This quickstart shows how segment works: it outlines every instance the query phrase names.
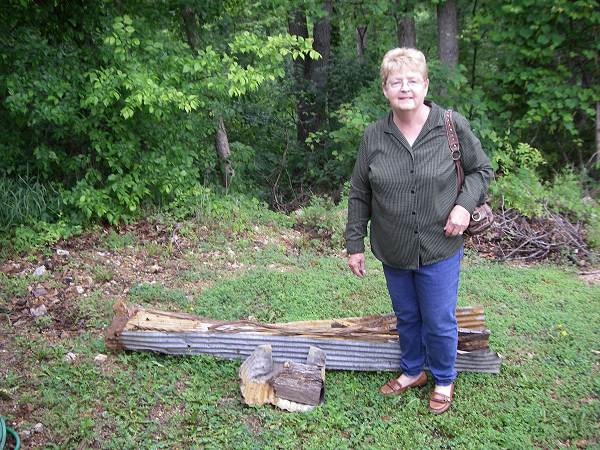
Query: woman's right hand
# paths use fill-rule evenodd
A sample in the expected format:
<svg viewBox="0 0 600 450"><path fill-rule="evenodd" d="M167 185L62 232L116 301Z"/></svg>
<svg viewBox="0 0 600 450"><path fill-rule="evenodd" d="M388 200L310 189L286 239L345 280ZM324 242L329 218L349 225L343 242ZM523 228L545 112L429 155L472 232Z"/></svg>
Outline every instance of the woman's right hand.
<svg viewBox="0 0 600 450"><path fill-rule="evenodd" d="M364 253L355 253L357 254L352 254L348 256L348 265L352 272L359 278L363 278L365 274L365 258Z"/></svg>

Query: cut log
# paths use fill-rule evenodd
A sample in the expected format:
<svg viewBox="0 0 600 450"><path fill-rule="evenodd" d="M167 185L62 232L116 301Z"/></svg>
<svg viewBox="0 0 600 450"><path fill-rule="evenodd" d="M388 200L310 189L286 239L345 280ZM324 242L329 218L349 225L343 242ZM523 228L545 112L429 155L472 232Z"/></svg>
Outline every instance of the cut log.
<svg viewBox="0 0 600 450"><path fill-rule="evenodd" d="M324 384L325 354L319 349L314 347L310 348L306 364L287 361L282 364L273 364L272 357L272 350L270 345L261 345L255 349L239 368L240 388L244 402L248 405L253 406L272 404L289 411L296 412L306 412L323 402L324 394ZM310 364L314 361L318 364Z"/></svg>
<svg viewBox="0 0 600 450"><path fill-rule="evenodd" d="M283 364L283 370L275 377L272 382L276 397L286 400L309 405L317 405L322 402L324 395L324 385L320 367L312 365L292 362L287 362Z"/></svg>
<svg viewBox="0 0 600 450"><path fill-rule="evenodd" d="M252 406L275 402L275 396L273 387L270 382L274 374L274 367L272 359L272 350L270 345L261 345L246 359L239 369L240 387L242 395L246 404Z"/></svg>

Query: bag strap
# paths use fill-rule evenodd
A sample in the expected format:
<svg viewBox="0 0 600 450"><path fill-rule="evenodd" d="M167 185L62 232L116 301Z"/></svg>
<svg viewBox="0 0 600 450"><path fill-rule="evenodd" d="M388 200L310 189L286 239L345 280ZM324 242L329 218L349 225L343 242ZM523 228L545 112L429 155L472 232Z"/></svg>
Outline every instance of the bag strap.
<svg viewBox="0 0 600 450"><path fill-rule="evenodd" d="M444 122L447 135L448 144L453 161L454 161L457 174L457 196L461 189L464 181L464 172L460 160L461 159L460 144L452 116L452 109L445 110L444 118Z"/></svg>

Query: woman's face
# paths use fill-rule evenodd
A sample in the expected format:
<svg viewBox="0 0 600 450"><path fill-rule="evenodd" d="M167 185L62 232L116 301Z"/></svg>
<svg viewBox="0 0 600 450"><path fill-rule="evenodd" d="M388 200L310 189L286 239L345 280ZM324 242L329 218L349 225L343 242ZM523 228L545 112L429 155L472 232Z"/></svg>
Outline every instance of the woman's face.
<svg viewBox="0 0 600 450"><path fill-rule="evenodd" d="M420 72L408 68L404 68L400 70L391 72L388 77L386 83L383 87L383 93L388 100L392 109L396 111L416 111L422 106L428 90L428 79L424 79Z"/></svg>

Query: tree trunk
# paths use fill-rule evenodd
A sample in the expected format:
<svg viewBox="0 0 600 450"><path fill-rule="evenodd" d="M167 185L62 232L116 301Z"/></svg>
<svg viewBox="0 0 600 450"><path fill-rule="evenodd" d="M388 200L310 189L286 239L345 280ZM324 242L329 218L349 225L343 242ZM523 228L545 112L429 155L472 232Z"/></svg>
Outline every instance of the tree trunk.
<svg viewBox="0 0 600 450"><path fill-rule="evenodd" d="M194 54L198 53L199 45L199 38L197 30L197 25L195 13L193 11L190 7L185 7L182 12L182 15L184 23L184 27L188 44Z"/></svg>
<svg viewBox="0 0 600 450"><path fill-rule="evenodd" d="M224 123L223 118L219 116L217 129L215 137L215 147L217 154L222 179L222 183L225 188L229 188L231 181L235 174L233 166L231 162L231 154L226 129Z"/></svg>
<svg viewBox="0 0 600 450"><path fill-rule="evenodd" d="M272 357L272 346L267 344L258 346L239 368L240 388L244 402L249 405L256 406L270 403L288 411L297 412L307 412L323 402L324 397L325 363L326 358L325 351L310 345L306 364L292 361L287 361L282 364L274 364Z"/></svg>
<svg viewBox="0 0 600 450"><path fill-rule="evenodd" d="M227 133L222 116L218 116L218 124L215 137L215 149L219 163L223 187L228 188L235 173L230 157L231 155ZM193 10L189 7L185 7L182 11L182 15L187 42L195 57L198 53L200 42L198 32L197 18Z"/></svg>
<svg viewBox="0 0 600 450"><path fill-rule="evenodd" d="M416 48L416 28L413 14L414 10L414 4L405 0L396 0L395 6L396 6L394 14L396 24L397 42L399 47L412 48Z"/></svg>
<svg viewBox="0 0 600 450"><path fill-rule="evenodd" d="M364 55L366 44L366 36L367 26L357 26L356 31L356 42L357 56L360 63L364 63Z"/></svg>
<svg viewBox="0 0 600 450"><path fill-rule="evenodd" d="M294 71L295 87L297 95L297 138L298 142L303 143L306 141L310 128L309 124L311 116L309 103L307 97L307 91L309 86L311 66L312 60L306 56L304 59L298 58L293 61L294 67ZM308 38L308 30L306 16L303 10L295 10L292 14L288 22L288 29L290 35Z"/></svg>
<svg viewBox="0 0 600 450"><path fill-rule="evenodd" d="M438 4L437 9L438 46L438 54L440 61L450 69L455 69L458 64L459 51L458 46L457 13L456 4L456 0L447 0L442 4Z"/></svg>
<svg viewBox="0 0 600 450"><path fill-rule="evenodd" d="M312 61L311 68L311 79L315 85L314 117L310 131L315 131L319 130L326 118L327 96L326 88L331 46L331 24L332 4L332 0L326 0L323 4L323 9L326 15L315 23L313 31L313 48L321 55L320 59Z"/></svg>
<svg viewBox="0 0 600 450"><path fill-rule="evenodd" d="M600 163L600 102L597 102L596 105L596 152L595 157L596 163Z"/></svg>
<svg viewBox="0 0 600 450"><path fill-rule="evenodd" d="M416 29L414 19L411 15L404 15L396 19L397 29L397 35L398 45L401 47L412 48L416 48Z"/></svg>

